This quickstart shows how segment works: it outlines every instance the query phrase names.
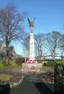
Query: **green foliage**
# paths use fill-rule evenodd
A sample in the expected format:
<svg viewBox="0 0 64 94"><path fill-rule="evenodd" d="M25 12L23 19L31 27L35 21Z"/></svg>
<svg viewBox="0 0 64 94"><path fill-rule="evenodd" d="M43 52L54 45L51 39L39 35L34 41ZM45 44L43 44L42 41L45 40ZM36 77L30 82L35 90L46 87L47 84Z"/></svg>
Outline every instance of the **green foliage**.
<svg viewBox="0 0 64 94"><path fill-rule="evenodd" d="M49 67L54 67L55 62L53 61L46 61L48 62L44 64Z"/></svg>
<svg viewBox="0 0 64 94"><path fill-rule="evenodd" d="M52 61L47 61L47 63L43 62L46 63L44 65L49 67L53 67L57 65L61 65L64 66L64 61L55 61L55 62L51 60Z"/></svg>
<svg viewBox="0 0 64 94"><path fill-rule="evenodd" d="M56 64L63 65L64 65L64 61L57 61Z"/></svg>
<svg viewBox="0 0 64 94"><path fill-rule="evenodd" d="M4 67L4 65L2 60L0 60L0 68Z"/></svg>
<svg viewBox="0 0 64 94"><path fill-rule="evenodd" d="M13 76L9 74L0 74L0 80L2 81L6 81L10 80Z"/></svg>
<svg viewBox="0 0 64 94"><path fill-rule="evenodd" d="M18 67L19 65L14 61L16 60L9 60L9 64L6 66L5 66L3 61L1 59L0 62L0 68L7 68Z"/></svg>
<svg viewBox="0 0 64 94"><path fill-rule="evenodd" d="M9 60L9 66L14 66L14 67L18 66L16 62L14 61L16 60Z"/></svg>
<svg viewBox="0 0 64 94"><path fill-rule="evenodd" d="M18 61L20 62L16 62L16 63L18 66L22 66L22 62Z"/></svg>

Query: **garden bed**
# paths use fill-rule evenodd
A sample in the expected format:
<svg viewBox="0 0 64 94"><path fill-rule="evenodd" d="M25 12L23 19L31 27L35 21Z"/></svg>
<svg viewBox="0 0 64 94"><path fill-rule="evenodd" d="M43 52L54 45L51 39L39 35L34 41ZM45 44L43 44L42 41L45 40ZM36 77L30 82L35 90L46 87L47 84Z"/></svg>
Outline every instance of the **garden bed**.
<svg viewBox="0 0 64 94"><path fill-rule="evenodd" d="M7 74L0 74L0 85L10 84L11 89L13 87L15 87L20 84L23 80L23 77L25 77L20 74L13 75Z"/></svg>

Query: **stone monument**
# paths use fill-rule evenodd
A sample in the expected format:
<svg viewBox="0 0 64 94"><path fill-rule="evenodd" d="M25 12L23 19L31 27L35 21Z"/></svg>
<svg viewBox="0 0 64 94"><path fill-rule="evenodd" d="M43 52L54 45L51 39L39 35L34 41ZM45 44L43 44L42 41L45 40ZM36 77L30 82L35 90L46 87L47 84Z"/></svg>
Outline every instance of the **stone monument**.
<svg viewBox="0 0 64 94"><path fill-rule="evenodd" d="M42 64L40 63L36 60L35 59L35 53L34 40L34 33L33 28L34 30L34 23L35 19L34 17L33 21L30 21L29 17L28 19L27 17L28 21L30 30L30 41L29 39L30 43L29 47L30 45L29 49L30 47L29 52L29 60L22 65L23 68L26 69L33 71L35 71L33 70L37 71L37 69L41 69L42 68Z"/></svg>
<svg viewBox="0 0 64 94"><path fill-rule="evenodd" d="M29 60L35 60L35 56L34 45L34 35L33 31L35 18L34 19L33 21L30 21L28 17L28 21L30 30L30 45L29 56Z"/></svg>

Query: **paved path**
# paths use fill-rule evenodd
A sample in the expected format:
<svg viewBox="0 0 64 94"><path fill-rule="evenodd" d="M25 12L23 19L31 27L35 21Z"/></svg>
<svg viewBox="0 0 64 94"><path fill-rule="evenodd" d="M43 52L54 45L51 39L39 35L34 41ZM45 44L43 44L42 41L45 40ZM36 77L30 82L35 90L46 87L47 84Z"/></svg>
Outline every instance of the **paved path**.
<svg viewBox="0 0 64 94"><path fill-rule="evenodd" d="M40 93L33 83L24 78L24 79L20 87L13 89L15 88L11 89L10 94L40 94Z"/></svg>
<svg viewBox="0 0 64 94"><path fill-rule="evenodd" d="M40 82L41 83L35 83L36 88L39 90L40 94L54 94L46 85Z"/></svg>
<svg viewBox="0 0 64 94"><path fill-rule="evenodd" d="M24 79L20 86L15 88L10 89L10 93L6 93L7 94L53 94L53 93L45 84L41 82L40 75L26 75L24 78ZM5 91L4 93L5 94Z"/></svg>
<svg viewBox="0 0 64 94"><path fill-rule="evenodd" d="M28 81L25 77L21 85L20 86L20 87L13 89L15 88L11 89L10 94L53 94L51 90L45 85L42 83L34 83L30 81Z"/></svg>

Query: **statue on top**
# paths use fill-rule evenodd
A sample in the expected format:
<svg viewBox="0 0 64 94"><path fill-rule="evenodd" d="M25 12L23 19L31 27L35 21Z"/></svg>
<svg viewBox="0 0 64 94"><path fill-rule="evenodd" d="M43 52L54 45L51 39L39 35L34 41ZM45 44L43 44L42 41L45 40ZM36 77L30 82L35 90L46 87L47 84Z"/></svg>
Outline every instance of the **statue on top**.
<svg viewBox="0 0 64 94"><path fill-rule="evenodd" d="M29 27L34 27L34 22L36 17L32 20L34 21L30 21L30 20L31 19L27 18L28 19Z"/></svg>

